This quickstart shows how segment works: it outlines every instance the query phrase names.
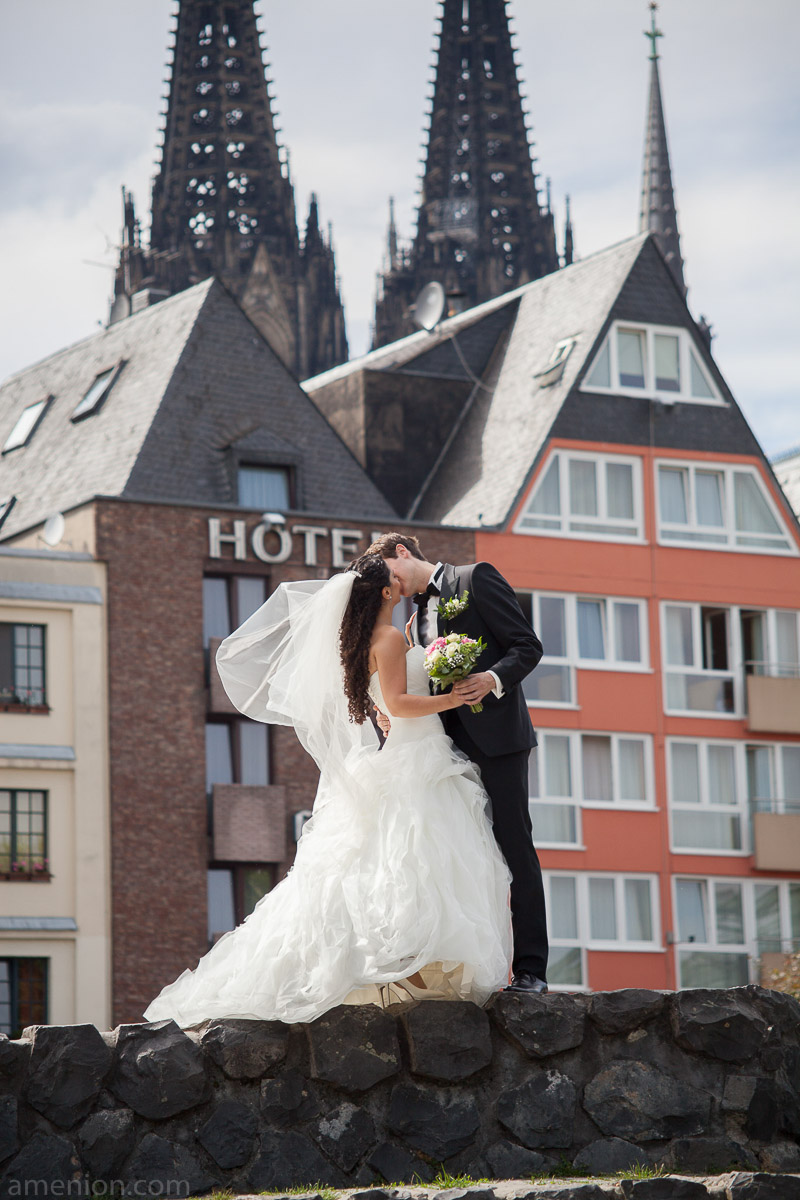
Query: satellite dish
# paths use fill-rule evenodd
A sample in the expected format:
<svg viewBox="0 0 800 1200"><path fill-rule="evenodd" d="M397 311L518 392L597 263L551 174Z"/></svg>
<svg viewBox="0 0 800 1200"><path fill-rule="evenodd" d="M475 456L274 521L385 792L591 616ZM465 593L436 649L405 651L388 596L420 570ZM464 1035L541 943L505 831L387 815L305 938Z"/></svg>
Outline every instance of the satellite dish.
<svg viewBox="0 0 800 1200"><path fill-rule="evenodd" d="M419 293L412 308L412 319L416 325L431 332L437 326L442 316L445 305L445 292L443 286L437 281L433 281L425 286Z"/></svg>
<svg viewBox="0 0 800 1200"><path fill-rule="evenodd" d="M51 547L55 547L62 540L65 530L65 520L63 515L59 511L49 517L45 522L42 536L45 543Z"/></svg>

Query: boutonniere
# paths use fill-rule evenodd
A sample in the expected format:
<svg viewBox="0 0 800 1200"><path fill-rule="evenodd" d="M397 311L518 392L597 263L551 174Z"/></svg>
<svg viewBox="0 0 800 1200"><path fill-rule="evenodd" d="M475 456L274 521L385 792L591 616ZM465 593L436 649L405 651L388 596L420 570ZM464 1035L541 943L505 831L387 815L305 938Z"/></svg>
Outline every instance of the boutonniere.
<svg viewBox="0 0 800 1200"><path fill-rule="evenodd" d="M469 593L466 589L459 597L454 597L446 601L442 600L439 604L437 608L438 615L444 620L451 620L465 612L468 607L468 599Z"/></svg>

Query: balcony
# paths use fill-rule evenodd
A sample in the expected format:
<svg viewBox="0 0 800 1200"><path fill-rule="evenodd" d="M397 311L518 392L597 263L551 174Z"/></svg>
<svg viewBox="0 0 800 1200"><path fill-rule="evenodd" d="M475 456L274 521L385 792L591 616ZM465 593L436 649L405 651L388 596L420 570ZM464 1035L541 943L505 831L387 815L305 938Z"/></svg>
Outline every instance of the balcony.
<svg viewBox="0 0 800 1200"><path fill-rule="evenodd" d="M747 663L748 669L754 671L746 677L747 693L748 725L751 731L761 733L800 734L800 671L797 664L759 663Z"/></svg>
<svg viewBox="0 0 800 1200"><path fill-rule="evenodd" d="M287 828L285 787L277 785L257 786L241 784L215 784L212 795L213 827L213 859L219 862L248 862L281 863L287 858Z"/></svg>
<svg viewBox="0 0 800 1200"><path fill-rule="evenodd" d="M759 870L783 872L800 872L800 801L759 800L754 802L753 825L754 866Z"/></svg>
<svg viewBox="0 0 800 1200"><path fill-rule="evenodd" d="M209 641L208 653L209 657L208 677L209 681L209 697L208 712L217 715L224 715L235 714L237 710L228 697L223 686L216 667L216 654L222 639L214 638Z"/></svg>

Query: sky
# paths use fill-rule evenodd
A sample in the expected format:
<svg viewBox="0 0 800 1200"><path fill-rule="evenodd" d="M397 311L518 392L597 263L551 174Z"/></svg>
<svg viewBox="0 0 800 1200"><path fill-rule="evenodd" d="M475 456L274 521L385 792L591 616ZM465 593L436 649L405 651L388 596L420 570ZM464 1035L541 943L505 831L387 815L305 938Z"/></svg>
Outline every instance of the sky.
<svg viewBox="0 0 800 1200"><path fill-rule="evenodd" d="M0 0L3 33L0 60L0 379L93 332L106 321L121 220L121 185L133 190L139 215L147 220L174 0ZM800 32L800 4L794 0L663 0L658 13L660 68L690 309L710 321L716 334L712 352L767 454L773 455L800 443L800 175L797 49ZM377 273L383 260L389 196L395 196L399 233L412 236L423 145L438 0L258 0L281 140L289 149L299 220L304 226L310 192L317 192L323 225L331 221L352 356L367 349ZM549 176L560 238L566 193L571 197L576 256L584 257L637 232L641 164L649 71L647 0L509 0L540 184Z"/></svg>

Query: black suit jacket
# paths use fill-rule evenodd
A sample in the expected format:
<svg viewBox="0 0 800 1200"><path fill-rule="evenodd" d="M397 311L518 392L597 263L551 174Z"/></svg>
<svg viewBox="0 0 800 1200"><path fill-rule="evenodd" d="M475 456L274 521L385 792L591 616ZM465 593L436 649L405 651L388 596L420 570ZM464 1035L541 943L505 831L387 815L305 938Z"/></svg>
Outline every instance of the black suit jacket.
<svg viewBox="0 0 800 1200"><path fill-rule="evenodd" d="M488 561L474 564L460 567L444 564L440 600L445 601L469 591L466 611L451 620L437 619L438 632L457 632L473 638L483 637L486 647L475 666L476 672L492 669L500 680L505 694L499 699L491 692L483 701L483 712L474 715L467 704L441 715L450 732L454 721L460 721L470 737L483 753L491 757L532 748L537 742L520 682L536 667L542 655L542 644L522 612L512 587Z"/></svg>

